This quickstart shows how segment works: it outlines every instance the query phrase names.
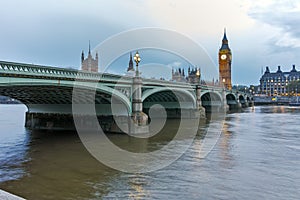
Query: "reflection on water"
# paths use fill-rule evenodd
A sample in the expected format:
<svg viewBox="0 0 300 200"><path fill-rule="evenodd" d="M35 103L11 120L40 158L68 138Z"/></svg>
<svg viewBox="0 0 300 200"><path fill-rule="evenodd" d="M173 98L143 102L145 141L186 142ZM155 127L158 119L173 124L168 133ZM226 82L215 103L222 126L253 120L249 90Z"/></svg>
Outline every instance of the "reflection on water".
<svg viewBox="0 0 300 200"><path fill-rule="evenodd" d="M71 132L28 132L23 128L25 107L18 105L0 105L0 188L22 196L29 199L154 199L297 199L300 195L300 136L299 131L300 109L285 107L263 107L249 108L245 112L228 114L224 125L223 132L216 146L205 159L201 159L201 145L208 126L217 122L201 122L197 136L187 152L171 165L161 170L144 174L131 174L119 172L109 168L98 162L86 151L77 135ZM115 143L132 151L153 150L167 144L174 134L170 126L160 138L153 138L143 144L131 139L125 135L109 135L110 139Z"/></svg>
<svg viewBox="0 0 300 200"><path fill-rule="evenodd" d="M26 174L24 167L29 160L27 153L29 141L29 135L24 129L24 113L27 107L18 105L0 105L0 128L1 126L0 139L0 182L10 180L14 180L19 178Z"/></svg>

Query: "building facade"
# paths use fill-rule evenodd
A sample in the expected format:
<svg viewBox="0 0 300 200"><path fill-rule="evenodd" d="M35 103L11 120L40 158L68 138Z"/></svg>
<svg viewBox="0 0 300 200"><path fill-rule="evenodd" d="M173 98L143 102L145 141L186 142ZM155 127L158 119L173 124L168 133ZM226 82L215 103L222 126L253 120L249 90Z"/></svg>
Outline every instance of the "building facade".
<svg viewBox="0 0 300 200"><path fill-rule="evenodd" d="M184 68L172 69L172 80L178 82L186 82L194 84L199 84L200 82L201 77L200 68L193 68L189 67L188 69L188 73L186 75Z"/></svg>
<svg viewBox="0 0 300 200"><path fill-rule="evenodd" d="M88 56L85 60L84 51L82 51L81 58L81 70L92 72L98 72L98 53L96 53L96 55L95 59L92 57L90 47L90 43L89 45L89 49Z"/></svg>
<svg viewBox="0 0 300 200"><path fill-rule="evenodd" d="M231 72L231 67L232 55L231 50L229 47L228 40L226 34L226 30L224 30L224 35L222 41L222 45L220 49L219 50L219 83L224 85L225 88L230 90L232 89Z"/></svg>
<svg viewBox="0 0 300 200"><path fill-rule="evenodd" d="M300 72L297 71L295 66L294 64L290 72L282 72L280 66L278 66L278 68L276 72L270 72L270 71L269 67L266 67L266 69L260 80L260 93L269 96L275 96L279 95L282 96L286 96L290 95L289 92L288 87L291 82L300 80Z"/></svg>

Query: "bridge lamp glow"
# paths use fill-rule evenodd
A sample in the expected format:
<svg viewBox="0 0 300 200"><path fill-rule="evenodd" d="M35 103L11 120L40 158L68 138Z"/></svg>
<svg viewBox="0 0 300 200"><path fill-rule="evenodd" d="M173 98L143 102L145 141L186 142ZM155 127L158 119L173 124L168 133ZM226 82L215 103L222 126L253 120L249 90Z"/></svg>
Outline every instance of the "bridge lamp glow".
<svg viewBox="0 0 300 200"><path fill-rule="evenodd" d="M138 69L138 65L141 60L140 56L138 52L139 51L137 51L134 57L134 61L136 62L136 76L140 75L139 74Z"/></svg>
<svg viewBox="0 0 300 200"><path fill-rule="evenodd" d="M138 64L141 60L140 56L138 52L139 51L137 51L134 57L135 63L136 61L136 66L138 66Z"/></svg>

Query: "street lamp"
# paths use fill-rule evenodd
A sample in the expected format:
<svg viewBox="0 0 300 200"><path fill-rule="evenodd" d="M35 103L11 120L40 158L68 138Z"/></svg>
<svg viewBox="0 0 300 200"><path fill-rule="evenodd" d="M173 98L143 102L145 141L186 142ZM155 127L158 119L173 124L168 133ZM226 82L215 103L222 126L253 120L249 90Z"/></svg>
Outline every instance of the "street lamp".
<svg viewBox="0 0 300 200"><path fill-rule="evenodd" d="M140 56L138 52L139 51L137 51L134 57L134 59L136 63L136 76L140 75L139 74L138 69L138 65L141 60Z"/></svg>

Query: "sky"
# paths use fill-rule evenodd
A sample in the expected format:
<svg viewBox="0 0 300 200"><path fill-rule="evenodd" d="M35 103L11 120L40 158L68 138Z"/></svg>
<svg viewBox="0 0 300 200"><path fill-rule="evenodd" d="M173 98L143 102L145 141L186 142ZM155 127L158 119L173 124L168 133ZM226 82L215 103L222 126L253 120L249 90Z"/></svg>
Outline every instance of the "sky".
<svg viewBox="0 0 300 200"><path fill-rule="evenodd" d="M226 27L229 44L232 51L232 83L242 85L259 84L262 68L269 66L272 71L276 71L279 64L284 72L291 70L293 63L300 71L300 28L299 24L300 18L300 0L229 0L225 1L215 0L134 0L87 0L83 1L75 0L12 0L8 1L0 0L0 27L0 60L25 63L31 63L50 66L79 68L81 51L88 52L88 43L90 39L92 49L107 39L117 34L134 29L152 27L175 31L195 41L199 46L203 47L214 63L218 66L218 51L220 47L224 28ZM177 56L159 56L141 52L143 61L149 60L141 68L142 73L146 74L149 70L157 76L168 76L172 67L188 67L189 63ZM128 53L119 57L110 72L123 74L128 66ZM166 66L166 70L160 70L160 65L154 67L149 64L151 60Z"/></svg>

